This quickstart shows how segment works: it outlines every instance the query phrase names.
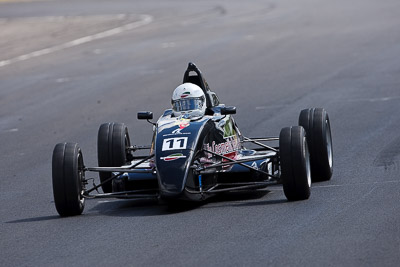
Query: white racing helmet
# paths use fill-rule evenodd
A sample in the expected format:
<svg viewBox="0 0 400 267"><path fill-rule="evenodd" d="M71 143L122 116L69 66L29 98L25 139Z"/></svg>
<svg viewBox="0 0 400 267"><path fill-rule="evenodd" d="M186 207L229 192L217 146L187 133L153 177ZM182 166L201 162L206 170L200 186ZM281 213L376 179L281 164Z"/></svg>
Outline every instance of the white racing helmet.
<svg viewBox="0 0 400 267"><path fill-rule="evenodd" d="M180 116L186 114L190 115L192 117L199 117L204 116L206 108L206 102L205 95L202 89L198 86L194 84L190 83L185 83L180 85L174 90L171 102L174 116Z"/></svg>

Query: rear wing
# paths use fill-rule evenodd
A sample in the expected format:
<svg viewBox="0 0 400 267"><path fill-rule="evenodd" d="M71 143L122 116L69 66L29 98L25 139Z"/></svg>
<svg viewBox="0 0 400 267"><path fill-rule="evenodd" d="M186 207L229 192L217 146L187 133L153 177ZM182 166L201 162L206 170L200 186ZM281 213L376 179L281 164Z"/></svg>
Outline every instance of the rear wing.
<svg viewBox="0 0 400 267"><path fill-rule="evenodd" d="M187 69L184 74L183 81L183 83L192 83L198 85L203 91L206 97L206 102L207 108L211 108L219 105L220 104L219 100L217 96L214 92L210 91L210 89L207 83L198 67L193 63L189 62ZM197 74L195 75L189 75L193 72Z"/></svg>

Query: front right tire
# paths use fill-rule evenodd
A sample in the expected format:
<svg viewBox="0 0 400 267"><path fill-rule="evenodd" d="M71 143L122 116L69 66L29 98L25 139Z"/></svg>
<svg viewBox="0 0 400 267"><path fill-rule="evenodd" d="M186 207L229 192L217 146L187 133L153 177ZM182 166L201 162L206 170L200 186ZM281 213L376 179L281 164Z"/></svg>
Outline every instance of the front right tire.
<svg viewBox="0 0 400 267"><path fill-rule="evenodd" d="M304 128L300 126L282 128L279 138L279 152L281 172L281 177L283 185L284 194L289 201L303 200L308 199L310 195L311 179L310 161L308 148L306 138L306 134Z"/></svg>

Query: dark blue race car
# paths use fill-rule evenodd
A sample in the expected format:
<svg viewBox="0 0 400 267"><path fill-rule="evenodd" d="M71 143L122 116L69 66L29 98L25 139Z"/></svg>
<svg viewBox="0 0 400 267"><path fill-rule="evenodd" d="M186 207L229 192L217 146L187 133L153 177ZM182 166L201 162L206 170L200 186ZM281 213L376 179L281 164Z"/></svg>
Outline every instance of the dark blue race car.
<svg viewBox="0 0 400 267"><path fill-rule="evenodd" d="M222 192L265 188L270 185L282 184L286 198L290 201L309 199L311 182L324 181L331 179L333 163L331 131L328 113L323 108L312 108L301 110L299 118L299 126L286 127L281 130L279 137L249 138L242 135L232 115L236 113L236 108L221 104L216 94L211 91L201 72L193 63L189 63L182 84L175 89L171 102L172 108L166 110L156 123L152 123L153 116L151 112L138 112L138 119L154 124L152 145L144 146L132 145L126 125L122 123L105 123L101 125L98 134L98 167L85 167L80 146L75 143L59 143L54 148L52 162L52 172L53 190L56 208L61 216L80 215L83 211L86 199L95 198L155 198L166 202L187 201L200 201ZM99 172L100 183L89 188L88 172ZM137 155L139 150L149 150L147 155ZM252 149L246 148L245 144L251 144ZM104 193L99 193L99 187Z"/></svg>

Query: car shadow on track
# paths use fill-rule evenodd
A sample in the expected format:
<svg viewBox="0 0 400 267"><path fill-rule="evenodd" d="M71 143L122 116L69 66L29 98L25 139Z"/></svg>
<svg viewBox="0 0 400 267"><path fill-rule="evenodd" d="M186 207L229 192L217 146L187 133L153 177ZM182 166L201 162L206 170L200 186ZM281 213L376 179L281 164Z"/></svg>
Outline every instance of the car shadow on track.
<svg viewBox="0 0 400 267"><path fill-rule="evenodd" d="M227 206L251 206L287 203L287 199L265 199L265 196L272 191L267 190L251 190L247 191L240 191L221 194L201 202L183 202L165 203L154 200L115 200L97 203L94 207L89 210L90 215L94 215L92 212L103 215L121 217L134 217L171 215L184 212L188 212L200 208L213 208Z"/></svg>
<svg viewBox="0 0 400 267"><path fill-rule="evenodd" d="M101 216L124 217L135 217L154 216L171 215L179 213L188 212L195 209L202 208L219 208L229 206L238 207L279 204L288 203L286 199L268 199L264 198L272 191L266 190L251 190L247 191L240 191L224 193L210 198L201 202L189 202L161 203L157 200L151 199L129 200L119 200L101 201L88 205L83 213L83 216ZM45 216L21 219L4 222L7 223L28 223L61 219L63 218L57 215Z"/></svg>
<svg viewBox="0 0 400 267"><path fill-rule="evenodd" d="M60 219L61 217L57 215L54 215L50 216L45 216L29 218L21 219L11 221L7 221L3 223L12 223L10 224L17 223L24 223L35 222L46 221Z"/></svg>
<svg viewBox="0 0 400 267"><path fill-rule="evenodd" d="M178 213L185 212L195 209L207 203L205 202L199 202L201 203L193 202L163 203L157 200L114 200L116 201L104 202L99 202L91 209L87 212L95 212L99 214L108 216L127 217L135 217L152 216L169 215Z"/></svg>
<svg viewBox="0 0 400 267"><path fill-rule="evenodd" d="M207 203L206 202L196 203L187 203L183 202L178 205L172 205L160 204L157 200L151 199L143 199L139 200L120 200L102 201L88 205L81 216L73 216L68 218L104 216L123 217L135 217L152 216L169 215L188 211L199 207ZM57 215L45 216L26 218L3 222L8 224L25 223L29 223L62 219L65 218Z"/></svg>
<svg viewBox="0 0 400 267"><path fill-rule="evenodd" d="M287 203L288 202L285 198L283 199L266 199L265 196L272 192L268 190L256 190L258 191L250 190L247 191L230 192L215 197L209 204L213 204L206 207L206 208L210 208L226 206L250 206L267 205Z"/></svg>

